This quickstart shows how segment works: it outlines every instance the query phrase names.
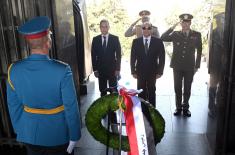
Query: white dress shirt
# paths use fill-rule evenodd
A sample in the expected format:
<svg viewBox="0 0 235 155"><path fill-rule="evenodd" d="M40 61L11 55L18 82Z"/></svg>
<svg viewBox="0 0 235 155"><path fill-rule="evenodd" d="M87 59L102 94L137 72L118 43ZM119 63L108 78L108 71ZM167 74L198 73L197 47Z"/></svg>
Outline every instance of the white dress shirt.
<svg viewBox="0 0 235 155"><path fill-rule="evenodd" d="M148 42L147 40L148 45L148 49L150 44L151 38L151 36L147 37L143 37L143 44L145 44L145 41L147 38Z"/></svg>
<svg viewBox="0 0 235 155"><path fill-rule="evenodd" d="M102 35L102 46L104 41L104 36L106 37L106 46L107 48L109 34L106 34L106 35Z"/></svg>

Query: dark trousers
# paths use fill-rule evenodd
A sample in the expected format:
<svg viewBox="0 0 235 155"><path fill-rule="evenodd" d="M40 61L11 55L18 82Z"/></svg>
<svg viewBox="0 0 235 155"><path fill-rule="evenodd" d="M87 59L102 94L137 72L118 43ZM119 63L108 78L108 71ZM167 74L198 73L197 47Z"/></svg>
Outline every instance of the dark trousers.
<svg viewBox="0 0 235 155"><path fill-rule="evenodd" d="M143 92L138 95L139 97L144 98L142 99L149 101L155 108L156 102L156 95L155 90L156 92L156 85L155 87L156 81L156 76L148 77L144 77L138 76L137 81L137 89L143 89Z"/></svg>
<svg viewBox="0 0 235 155"><path fill-rule="evenodd" d="M67 150L66 152L68 145L68 144L56 146L49 147L34 145L29 144L25 144L27 149L27 155L68 155Z"/></svg>
<svg viewBox="0 0 235 155"><path fill-rule="evenodd" d="M194 73L194 71L187 71L177 70L173 69L174 81L174 88L176 96L175 97L176 103L176 107L177 109L181 109L188 110L189 108L189 100L191 93L191 87L193 79ZM183 94L183 105L182 102L182 89L184 89Z"/></svg>
<svg viewBox="0 0 235 155"><path fill-rule="evenodd" d="M101 96L103 96L107 94L107 88L110 87L116 87L117 85L117 80L116 76L107 76L100 74L102 75L99 75L98 79L99 85L99 89L101 93ZM108 83L108 87L107 85Z"/></svg>

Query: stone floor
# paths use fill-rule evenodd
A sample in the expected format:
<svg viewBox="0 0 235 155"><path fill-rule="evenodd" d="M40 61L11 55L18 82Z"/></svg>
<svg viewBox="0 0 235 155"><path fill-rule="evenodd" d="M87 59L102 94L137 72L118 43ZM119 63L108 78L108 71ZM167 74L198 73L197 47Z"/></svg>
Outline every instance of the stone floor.
<svg viewBox="0 0 235 155"><path fill-rule="evenodd" d="M164 74L156 83L156 89L157 99L156 109L161 113L164 118L166 123L165 134L163 138L160 143L156 145L157 154L160 155L212 155L212 151L213 146L209 145L209 141L213 144L214 140L212 136L208 138L208 128L214 128L214 124L212 119L208 117L208 108L207 110L208 100L207 85L208 77L206 63L202 62L200 70L196 73L194 77L194 81L192 87L192 94L190 100L190 109L192 116L188 118L182 117L184 116L178 117L173 116L174 108L175 110L172 70L169 66L169 64L166 64ZM79 142L75 150L75 155L105 155L106 147L102 144L93 139L87 130L84 121L86 112L89 107L95 99L99 98L99 94L97 80L92 74L89 79L88 86L88 94L84 96L81 96L81 113L83 122L82 129L82 137ZM136 88L136 80L131 77L129 67L129 61L123 61L122 64L121 81L120 79L119 84L126 86L128 88ZM114 154L110 150L109 155Z"/></svg>

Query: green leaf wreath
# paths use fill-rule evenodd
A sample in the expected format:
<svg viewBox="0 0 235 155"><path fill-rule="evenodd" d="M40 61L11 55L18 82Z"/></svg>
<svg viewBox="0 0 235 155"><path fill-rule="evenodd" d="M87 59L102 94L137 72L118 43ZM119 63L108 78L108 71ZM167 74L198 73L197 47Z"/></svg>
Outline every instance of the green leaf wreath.
<svg viewBox="0 0 235 155"><path fill-rule="evenodd" d="M102 118L103 118L111 111L115 111L119 109L118 102L118 94L111 94L102 97L94 101L92 105L89 108L86 114L85 121L88 130L93 137L98 141L114 149L119 149L119 136L117 133L113 133L107 130L101 123ZM143 113L146 117L154 131L154 135L155 145L160 142L163 136L164 136L165 128L165 122L161 114L150 104L142 100L141 99L141 104ZM125 151L129 151L130 149L128 138L127 136L122 135L122 143L121 150ZM123 102L121 106L125 108L125 106Z"/></svg>

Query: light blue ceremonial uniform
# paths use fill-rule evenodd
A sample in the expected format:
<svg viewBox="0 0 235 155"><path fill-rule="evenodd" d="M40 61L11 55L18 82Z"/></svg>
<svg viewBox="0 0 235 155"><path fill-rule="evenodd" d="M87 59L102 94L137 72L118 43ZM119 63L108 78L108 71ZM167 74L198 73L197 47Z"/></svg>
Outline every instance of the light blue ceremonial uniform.
<svg viewBox="0 0 235 155"><path fill-rule="evenodd" d="M62 145L69 142L69 140L77 141L81 137L80 126L80 122L78 110L78 105L74 86L72 73L70 68L68 65L55 60L49 59L47 55L40 55L34 54L23 60L18 62L17 62L11 67L10 74L10 78L15 90L9 86L9 82L7 85L7 97L9 110L13 126L16 133L18 141L35 145L48 146ZM66 110L56 114L33 114L24 111L23 106L26 105L31 108L46 109L51 109L59 106L63 104Z"/></svg>
<svg viewBox="0 0 235 155"><path fill-rule="evenodd" d="M78 141L81 136L80 125L80 118L78 105L72 72L69 65L59 61L51 59L47 55L39 54L33 54L28 57L11 65L8 72L7 95L8 106L11 119L14 130L17 135L17 141L34 145L47 146L54 146L66 144L70 141ZM42 16L42 18L38 18L28 25L35 28L27 32L21 26L21 32L27 34L36 31L39 33L49 27L48 18ZM48 109L53 109L63 105L65 110L52 114L37 114L28 112L23 108L26 106L30 108L47 110ZM37 23L37 19L40 19L40 24ZM45 20L44 25L40 26ZM46 22L47 26L44 26Z"/></svg>

